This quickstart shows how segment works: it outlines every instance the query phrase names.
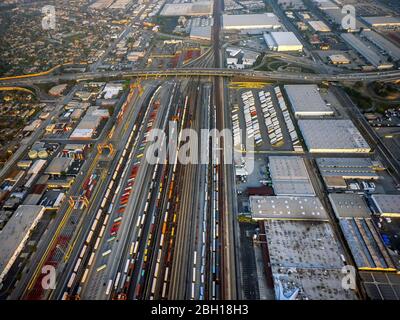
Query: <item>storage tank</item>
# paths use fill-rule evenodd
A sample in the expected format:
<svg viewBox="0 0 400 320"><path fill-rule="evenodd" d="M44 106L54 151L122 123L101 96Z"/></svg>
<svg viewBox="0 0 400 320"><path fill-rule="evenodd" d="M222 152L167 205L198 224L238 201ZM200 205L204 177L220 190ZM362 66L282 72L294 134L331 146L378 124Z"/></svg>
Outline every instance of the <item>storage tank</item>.
<svg viewBox="0 0 400 320"><path fill-rule="evenodd" d="M38 152L38 157L41 159L46 159L48 156L48 152L46 150L42 150Z"/></svg>
<svg viewBox="0 0 400 320"><path fill-rule="evenodd" d="M30 159L36 159L38 156L38 152L36 150L33 150L29 151L28 155Z"/></svg>

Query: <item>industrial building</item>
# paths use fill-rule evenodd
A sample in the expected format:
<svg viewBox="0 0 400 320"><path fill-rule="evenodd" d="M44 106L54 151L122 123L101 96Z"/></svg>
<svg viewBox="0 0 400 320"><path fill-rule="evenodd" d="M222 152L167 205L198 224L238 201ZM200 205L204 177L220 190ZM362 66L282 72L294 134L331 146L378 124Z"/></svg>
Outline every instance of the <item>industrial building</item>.
<svg viewBox="0 0 400 320"><path fill-rule="evenodd" d="M378 69L385 69L392 68L393 64L386 61L384 57L382 56L371 47L366 44L357 36L353 34L349 33L344 33L340 35L346 43L352 48L356 51L369 63L374 67Z"/></svg>
<svg viewBox="0 0 400 320"><path fill-rule="evenodd" d="M315 192L305 165L303 158L295 156L271 156L269 159L269 167L274 191L276 195L281 196L315 196Z"/></svg>
<svg viewBox="0 0 400 320"><path fill-rule="evenodd" d="M324 221L328 221L328 216L319 198L315 197L304 197L282 196L249 196L250 204L250 209L254 220L276 219L285 220L303 220Z"/></svg>
<svg viewBox="0 0 400 320"><path fill-rule="evenodd" d="M275 30L281 28L281 24L277 16L273 13L263 13L259 14L251 14L233 15L223 14L223 29L227 31L244 30Z"/></svg>
<svg viewBox="0 0 400 320"><path fill-rule="evenodd" d="M292 109L296 117L306 117L304 116L313 117L330 116L335 115L333 111L324 101L321 96L317 85L285 85L284 87L287 95L289 99Z"/></svg>
<svg viewBox="0 0 400 320"><path fill-rule="evenodd" d="M368 17L365 16L361 18L368 26L376 28L396 28L400 27L400 19L399 17L387 16L372 16Z"/></svg>
<svg viewBox="0 0 400 320"><path fill-rule="evenodd" d="M1 248L0 253L0 284L24 247L29 237L31 232L35 227L41 218L45 210L43 206L20 205L1 232L0 237Z"/></svg>
<svg viewBox="0 0 400 320"><path fill-rule="evenodd" d="M400 48L385 38L381 35L374 31L369 30L365 30L361 32L361 36L366 38L367 39L377 47L381 50L385 52L395 61L396 61L400 60Z"/></svg>
<svg viewBox="0 0 400 320"><path fill-rule="evenodd" d="M196 18L191 19L190 26L190 38L195 39L197 39L209 41L211 40L211 31L213 23L213 19L209 17L205 18L196 17Z"/></svg>
<svg viewBox="0 0 400 320"><path fill-rule="evenodd" d="M308 23L315 32L330 32L331 30L323 21L319 20L315 20L311 21L308 21Z"/></svg>
<svg viewBox="0 0 400 320"><path fill-rule="evenodd" d="M342 54L333 54L328 56L328 60L333 64L335 65L339 65L350 64L351 62L351 60L349 58Z"/></svg>
<svg viewBox="0 0 400 320"><path fill-rule="evenodd" d="M351 25L343 25L342 22L344 16L342 13L342 9L340 8L332 8L324 10L323 9L323 13L327 16L327 18L331 24L335 25L343 30L347 32L357 32L361 30L365 30L369 29L367 25L363 23L360 19L356 18L355 25L355 29L354 27L353 29Z"/></svg>
<svg viewBox="0 0 400 320"><path fill-rule="evenodd" d="M101 122L109 117L109 113L107 109L101 109L96 106L92 107L89 107L85 115L71 134L70 139L82 140L91 139L96 133L96 131L99 126Z"/></svg>
<svg viewBox="0 0 400 320"><path fill-rule="evenodd" d="M303 45L297 38L293 32L271 32L269 33L264 33L264 38L267 45L270 50L275 51L281 52L296 51L303 51Z"/></svg>
<svg viewBox="0 0 400 320"><path fill-rule="evenodd" d="M45 172L46 174L55 175L61 175L66 173L70 167L73 161L73 159L72 158L64 157L57 157L53 158L49 165L46 169Z"/></svg>
<svg viewBox="0 0 400 320"><path fill-rule="evenodd" d="M263 233L266 237L268 251L270 266L272 272L275 290L276 300L349 300L356 299L355 291L343 289L342 284L343 275L341 271L343 264L341 257L343 252L330 224L322 221L297 221L265 220Z"/></svg>
<svg viewBox="0 0 400 320"><path fill-rule="evenodd" d="M400 195L396 194L393 195L389 194L375 194L371 196L371 198L373 202L381 216L388 217L400 217Z"/></svg>
<svg viewBox="0 0 400 320"><path fill-rule="evenodd" d="M330 193L328 196L333 209L335 214L338 219L343 218L368 218L371 216L371 212L367 204L362 195L350 193Z"/></svg>
<svg viewBox="0 0 400 320"><path fill-rule="evenodd" d="M368 158L317 158L316 160L319 170L328 189L346 189L347 185L346 180L356 179L365 180L377 180L379 177L375 169L372 161Z"/></svg>
<svg viewBox="0 0 400 320"><path fill-rule="evenodd" d="M395 267L383 243L370 218L349 218L347 219L340 219L339 223L347 242L353 257L359 270L365 270L396 271Z"/></svg>
<svg viewBox="0 0 400 320"><path fill-rule="evenodd" d="M326 119L322 120L299 120L298 123L308 148L310 152L323 153L370 153L371 148L358 130L354 125L351 120L339 119Z"/></svg>
<svg viewBox="0 0 400 320"><path fill-rule="evenodd" d="M201 1L203 2L181 3L166 3L160 13L161 16L207 16L212 15L213 6L213 2L209 1Z"/></svg>
<svg viewBox="0 0 400 320"><path fill-rule="evenodd" d="M319 9L323 10L338 9L339 9L338 5L334 2L336 1L326 0L312 0L319 8Z"/></svg>

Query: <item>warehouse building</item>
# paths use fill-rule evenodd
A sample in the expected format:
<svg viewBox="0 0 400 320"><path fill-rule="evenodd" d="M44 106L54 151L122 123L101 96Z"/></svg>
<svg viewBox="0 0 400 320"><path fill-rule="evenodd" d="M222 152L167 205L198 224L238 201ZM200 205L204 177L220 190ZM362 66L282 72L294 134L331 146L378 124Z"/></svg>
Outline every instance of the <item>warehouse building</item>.
<svg viewBox="0 0 400 320"><path fill-rule="evenodd" d="M269 219L264 222L264 227L262 231L265 235L267 244L265 254L269 256L269 266L272 272L275 290L276 300L344 300L357 299L353 290L343 290L342 281L343 275L341 271L343 264L341 257L343 251L329 223L322 221L292 221Z"/></svg>
<svg viewBox="0 0 400 320"><path fill-rule="evenodd" d="M364 43L361 39L354 35L349 33L345 33L340 35L346 43L352 48L356 51L369 63L374 67L378 69L385 69L392 68L393 64L386 61L384 57L382 56L371 47Z"/></svg>
<svg viewBox="0 0 400 320"><path fill-rule="evenodd" d="M109 113L107 109L102 109L96 106L93 106L88 109L85 115L81 120L70 136L70 139L82 140L91 139L96 133L99 126L101 122L109 117Z"/></svg>
<svg viewBox="0 0 400 320"><path fill-rule="evenodd" d="M181 3L166 3L160 13L161 16L207 16L212 15L213 6L213 2L209 1L201 1L203 2Z"/></svg>
<svg viewBox="0 0 400 320"><path fill-rule="evenodd" d="M0 237L1 248L0 253L0 284L23 249L29 237L31 232L35 227L41 218L45 210L43 206L20 205L1 232Z"/></svg>
<svg viewBox="0 0 400 320"><path fill-rule="evenodd" d="M362 17L362 19L368 26L376 28L387 28L391 29L400 27L400 19L399 17L387 16L371 16L369 17Z"/></svg>
<svg viewBox="0 0 400 320"><path fill-rule="evenodd" d="M324 221L328 221L328 216L319 198L315 197L304 197L282 196L251 196L249 198L252 217L255 220L277 219L284 220L301 220Z"/></svg>
<svg viewBox="0 0 400 320"><path fill-rule="evenodd" d="M342 54L333 54L328 56L328 60L333 64L335 65L339 65L350 64L351 62L351 60L349 58Z"/></svg>
<svg viewBox="0 0 400 320"><path fill-rule="evenodd" d="M274 51L283 52L293 51L297 51L301 52L303 50L303 46L301 42L297 38L293 32L272 32L268 33L264 33L264 39L270 50Z"/></svg>
<svg viewBox="0 0 400 320"><path fill-rule="evenodd" d="M281 196L315 196L315 192L305 165L303 158L295 156L271 156L269 159L269 167L274 191L276 195Z"/></svg>
<svg viewBox="0 0 400 320"><path fill-rule="evenodd" d="M368 158L317 158L316 161L320 172L328 189L346 189L347 185L346 180L360 179L361 180L377 180L379 177L375 169L372 161Z"/></svg>
<svg viewBox="0 0 400 320"><path fill-rule="evenodd" d="M298 123L308 148L310 152L321 153L370 153L371 148L358 130L354 125L351 120L337 119L326 119L322 120L299 120Z"/></svg>
<svg viewBox="0 0 400 320"><path fill-rule="evenodd" d="M277 16L273 13L264 13L260 14L249 14L235 15L231 15L223 14L223 29L227 31L244 30L275 30L281 28L281 24Z"/></svg>
<svg viewBox="0 0 400 320"><path fill-rule="evenodd" d="M335 214L338 219L345 218L368 218L371 216L371 212L367 204L362 195L350 193L351 194L345 193L330 193L328 196L333 209Z"/></svg>
<svg viewBox="0 0 400 320"><path fill-rule="evenodd" d="M354 28L350 25L343 25L342 22L344 16L341 8L337 8L335 9L331 8L323 11L323 12L327 17L327 18L330 23L347 32L357 32L361 30L365 30L369 29L367 25L363 23L360 19L356 18L355 24L355 28Z"/></svg>
<svg viewBox="0 0 400 320"><path fill-rule="evenodd" d="M348 219L340 219L339 223L357 267L360 270L396 271L395 267L383 243L370 218L350 218Z"/></svg>
<svg viewBox="0 0 400 320"><path fill-rule="evenodd" d="M340 8L335 3L335 1L327 0L312 0L319 8L319 9L323 10L338 9Z"/></svg>
<svg viewBox="0 0 400 320"><path fill-rule="evenodd" d="M46 167L45 173L51 175L59 175L66 174L66 173L72 164L74 160L72 158L64 157L55 157L51 162L47 168Z"/></svg>
<svg viewBox="0 0 400 320"><path fill-rule="evenodd" d="M315 32L330 32L331 30L323 21L319 20L315 20L311 21L308 21L308 23Z"/></svg>
<svg viewBox="0 0 400 320"><path fill-rule="evenodd" d="M331 116L335 114L333 111L324 101L321 96L317 85L285 85L284 87L290 102L293 111L296 117L303 117L307 116L312 117Z"/></svg>
<svg viewBox="0 0 400 320"><path fill-rule="evenodd" d="M400 217L400 195L380 194L375 194L371 196L371 198L378 211L381 215L381 216L388 217Z"/></svg>
<svg viewBox="0 0 400 320"><path fill-rule="evenodd" d="M368 30L365 30L361 32L361 36L365 37L367 39L381 50L385 52L395 61L396 61L400 60L400 48L379 34L377 32Z"/></svg>

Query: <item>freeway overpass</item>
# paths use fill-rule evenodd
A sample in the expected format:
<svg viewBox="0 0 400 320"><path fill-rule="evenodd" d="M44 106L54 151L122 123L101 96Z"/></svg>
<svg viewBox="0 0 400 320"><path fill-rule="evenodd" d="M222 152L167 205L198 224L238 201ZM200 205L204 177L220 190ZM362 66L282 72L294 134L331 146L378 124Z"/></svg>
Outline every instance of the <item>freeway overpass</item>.
<svg viewBox="0 0 400 320"><path fill-rule="evenodd" d="M60 74L32 75L32 76L0 78L0 85L8 86L13 85L28 85L46 83L54 83L66 81L85 81L105 78L112 79L120 79L137 77L144 78L183 77L199 76L212 77L216 76L229 77L238 77L255 81L284 81L307 82L316 82L327 81L340 82L344 81L348 82L367 81L392 81L400 79L400 70L363 73L359 72L334 75L330 74L316 74L302 73L275 72L247 70L238 70L222 68L174 68L176 69L156 70L146 70L101 72L91 72Z"/></svg>

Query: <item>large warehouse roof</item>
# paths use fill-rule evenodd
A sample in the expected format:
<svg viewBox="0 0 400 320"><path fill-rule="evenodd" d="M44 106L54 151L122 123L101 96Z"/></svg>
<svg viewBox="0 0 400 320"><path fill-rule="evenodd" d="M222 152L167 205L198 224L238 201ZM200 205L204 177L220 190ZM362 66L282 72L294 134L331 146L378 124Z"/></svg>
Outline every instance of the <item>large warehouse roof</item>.
<svg viewBox="0 0 400 320"><path fill-rule="evenodd" d="M377 68L389 68L393 66L392 64L387 62L383 62L383 57L380 56L373 48L368 46L356 36L350 33L342 33L341 36L347 44L359 53L368 62L372 65Z"/></svg>
<svg viewBox="0 0 400 320"><path fill-rule="evenodd" d="M384 216L391 216L400 217L400 195L379 194L375 194L371 197L379 212Z"/></svg>
<svg viewBox="0 0 400 320"><path fill-rule="evenodd" d="M356 219L340 219L340 226L342 230L358 268L372 270L370 269L380 270L384 269L388 271L395 271L394 265L380 237L372 223L371 219Z"/></svg>
<svg viewBox="0 0 400 320"><path fill-rule="evenodd" d="M297 117L306 116L318 116L333 115L334 113L330 107L326 105L319 92L317 85L285 85L284 87L289 99L291 105L294 112Z"/></svg>
<svg viewBox="0 0 400 320"><path fill-rule="evenodd" d="M369 17L362 17L363 20L369 25L375 27L385 27L400 26L400 19L399 17L387 16L373 16Z"/></svg>
<svg viewBox="0 0 400 320"><path fill-rule="evenodd" d="M249 14L235 15L231 15L223 14L223 28L226 30L245 30L250 29L248 30L255 29L276 29L281 27L281 23L276 15L272 13L264 13L260 14Z"/></svg>
<svg viewBox="0 0 400 320"><path fill-rule="evenodd" d="M293 32L271 32L270 34L266 33L264 34L264 38L270 50L283 51L300 51L304 48L302 44L297 38Z"/></svg>
<svg viewBox="0 0 400 320"><path fill-rule="evenodd" d="M211 1L202 1L204 2L184 3L176 3L172 4L172 3L165 4L160 14L162 16L207 16L212 14L213 4Z"/></svg>
<svg viewBox="0 0 400 320"><path fill-rule="evenodd" d="M291 156L271 156L269 159L269 166L275 194L284 196L288 195L307 196L314 196L315 192L311 183L304 161L301 157Z"/></svg>
<svg viewBox="0 0 400 320"><path fill-rule="evenodd" d="M340 177L346 179L376 179L379 177L374 169L374 166L372 160L368 158L349 158L317 158L316 161L322 176Z"/></svg>
<svg viewBox="0 0 400 320"><path fill-rule="evenodd" d="M400 48L394 44L390 41L386 39L381 35L374 31L369 30L365 30L361 32L361 35L367 38L367 39L373 43L382 50L386 52L395 61L400 60Z"/></svg>
<svg viewBox="0 0 400 320"><path fill-rule="evenodd" d="M367 218L371 216L371 212L365 201L361 195L357 194L336 193L332 193L328 196L332 206L333 210L338 218L359 218L363 217Z"/></svg>
<svg viewBox="0 0 400 320"><path fill-rule="evenodd" d="M332 153L336 153L340 152L345 153L368 153L371 149L370 147L361 134L354 125L351 120L346 120L342 119L338 120L299 120L298 123L310 152Z"/></svg>
<svg viewBox="0 0 400 320"><path fill-rule="evenodd" d="M20 205L17 209L0 234L0 242L1 246L0 255L0 284L3 279L22 250L31 232L43 214L45 210L44 206L28 205Z"/></svg>
<svg viewBox="0 0 400 320"><path fill-rule="evenodd" d="M324 221L328 220L327 214L318 197L302 197L280 196L252 196L249 197L252 216L255 220L271 219L294 220L320 220Z"/></svg>

